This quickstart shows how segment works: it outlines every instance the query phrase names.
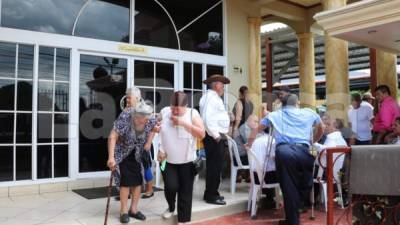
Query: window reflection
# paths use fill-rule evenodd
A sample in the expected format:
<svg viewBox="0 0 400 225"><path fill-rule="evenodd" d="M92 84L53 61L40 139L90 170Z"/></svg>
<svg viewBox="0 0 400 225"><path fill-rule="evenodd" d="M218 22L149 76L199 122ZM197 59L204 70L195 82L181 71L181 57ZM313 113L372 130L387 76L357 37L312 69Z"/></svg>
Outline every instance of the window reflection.
<svg viewBox="0 0 400 225"><path fill-rule="evenodd" d="M39 79L42 79L53 80L54 74L54 48L49 47L45 47L41 46L39 49L39 76L38 74Z"/></svg>
<svg viewBox="0 0 400 225"><path fill-rule="evenodd" d="M70 71L70 50L68 49L62 49L58 48L57 50L56 48L56 56L56 78L55 76L56 81L69 81Z"/></svg>
<svg viewBox="0 0 400 225"><path fill-rule="evenodd" d="M39 143L51 143L52 141L52 114L48 114L40 113L39 115L38 113L37 124L38 124L37 129L38 136L37 139Z"/></svg>
<svg viewBox="0 0 400 225"><path fill-rule="evenodd" d="M174 86L174 64L166 63L156 63L156 87L173 88Z"/></svg>
<svg viewBox="0 0 400 225"><path fill-rule="evenodd" d="M97 56L81 55L80 60L80 72L79 109L80 113L79 160L79 172L85 172L102 171L107 170L106 166L107 154L107 138L115 119L120 114L120 100L125 93L127 85L126 76L127 78L127 60L123 59Z"/></svg>
<svg viewBox="0 0 400 225"><path fill-rule="evenodd" d="M0 77L15 77L15 69L16 51L16 44L12 44L0 42Z"/></svg>
<svg viewBox="0 0 400 225"><path fill-rule="evenodd" d="M178 49L178 38L175 30L172 23L163 9L153 0L135 0L135 43L138 44L161 47L169 48Z"/></svg>
<svg viewBox="0 0 400 225"><path fill-rule="evenodd" d="M0 143L13 143L14 122L14 114L12 113L0 113L0 125L1 123L0 130Z"/></svg>
<svg viewBox="0 0 400 225"><path fill-rule="evenodd" d="M86 0L29 0L31 1L23 0L2 0L2 5L1 25L6 27L51 33L67 34L71 35L74 21L80 9Z"/></svg>
<svg viewBox="0 0 400 225"><path fill-rule="evenodd" d="M181 49L185 50L218 55L223 55L223 26L222 7L222 3L221 3L197 21L184 30L179 34L181 45Z"/></svg>
<svg viewBox="0 0 400 225"><path fill-rule="evenodd" d="M84 10L78 20L77 26L74 34L77 36L107 40L121 42L129 42L130 20L130 14L129 9L130 5L130 1L122 0L109 0L105 1L92 1Z"/></svg>
<svg viewBox="0 0 400 225"><path fill-rule="evenodd" d="M15 81L13 80L4 79L0 79L0 100L1 98L0 105L0 110L14 110L15 85Z"/></svg>
<svg viewBox="0 0 400 225"><path fill-rule="evenodd" d="M33 61L34 47L32 46L19 44L18 47L18 74L17 72L18 78L22 78L31 79L33 78Z"/></svg>
<svg viewBox="0 0 400 225"><path fill-rule="evenodd" d="M54 148L54 177L67 177L68 175L68 145L55 145Z"/></svg>
<svg viewBox="0 0 400 225"><path fill-rule="evenodd" d="M23 180L32 179L32 155L31 146L17 146L16 149L16 180Z"/></svg>
<svg viewBox="0 0 400 225"><path fill-rule="evenodd" d="M56 83L55 88L55 106L54 111L59 112L68 112L69 96L69 84L67 83Z"/></svg>
<svg viewBox="0 0 400 225"><path fill-rule="evenodd" d="M45 81L39 81L38 86L38 110L41 111L52 111L53 99L53 82Z"/></svg>
<svg viewBox="0 0 400 225"><path fill-rule="evenodd" d="M32 141L32 114L30 113L19 113L17 114L16 129L16 143L31 143Z"/></svg>
<svg viewBox="0 0 400 225"><path fill-rule="evenodd" d="M17 110L26 111L32 111L32 91L33 93L32 82L30 81L18 81L17 84Z"/></svg>
<svg viewBox="0 0 400 225"><path fill-rule="evenodd" d="M37 147L37 177L38 179L47 178L51 178L52 174L51 168L52 162L51 154L52 150L52 146L50 145L41 145Z"/></svg>
<svg viewBox="0 0 400 225"><path fill-rule="evenodd" d="M11 146L0 146L0 181L12 181L13 179L13 147Z"/></svg>

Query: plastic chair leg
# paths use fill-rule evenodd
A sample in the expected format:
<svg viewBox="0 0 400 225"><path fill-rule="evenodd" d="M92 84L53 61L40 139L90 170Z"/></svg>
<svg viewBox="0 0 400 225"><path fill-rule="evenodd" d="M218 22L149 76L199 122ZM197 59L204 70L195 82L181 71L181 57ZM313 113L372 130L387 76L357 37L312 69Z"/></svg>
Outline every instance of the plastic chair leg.
<svg viewBox="0 0 400 225"><path fill-rule="evenodd" d="M235 167L231 167L231 194L235 194L236 186L237 170L237 168Z"/></svg>

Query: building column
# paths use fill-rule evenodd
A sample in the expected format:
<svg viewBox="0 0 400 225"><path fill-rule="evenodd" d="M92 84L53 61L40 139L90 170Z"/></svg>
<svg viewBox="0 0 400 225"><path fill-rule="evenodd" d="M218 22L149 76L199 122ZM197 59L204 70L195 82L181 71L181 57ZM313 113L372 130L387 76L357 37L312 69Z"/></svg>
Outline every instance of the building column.
<svg viewBox="0 0 400 225"><path fill-rule="evenodd" d="M249 90L249 95L250 99L254 105L254 113L259 116L261 115L262 91L261 68L261 38L260 34L261 18L248 18L249 30L249 75L248 73L249 82L248 86Z"/></svg>
<svg viewBox="0 0 400 225"><path fill-rule="evenodd" d="M348 124L347 111L350 103L349 94L349 77L348 70L349 72L348 57L348 42L333 37L325 33L325 64L326 86L326 99L328 112L332 117L343 119L346 126ZM332 10L346 5L346 0L324 0L323 3L324 10Z"/></svg>
<svg viewBox="0 0 400 225"><path fill-rule="evenodd" d="M300 103L301 107L308 107L314 109L316 108L316 98L315 75L315 66L314 43L314 33L303 33L301 34L297 34L298 39L298 43L299 49L298 47L299 67L299 83Z"/></svg>
<svg viewBox="0 0 400 225"><path fill-rule="evenodd" d="M273 67L272 59L273 49L268 37L265 37L265 44L264 42L265 48L265 63L266 61L265 67L266 71L265 75L266 83L266 96L267 110L271 112L273 111L273 98L272 94L273 90L273 71L272 67Z"/></svg>
<svg viewBox="0 0 400 225"><path fill-rule="evenodd" d="M377 81L377 85L381 85L385 84L389 87L391 92L391 96L397 99L398 86L397 69L397 55L380 50L376 50L376 67Z"/></svg>

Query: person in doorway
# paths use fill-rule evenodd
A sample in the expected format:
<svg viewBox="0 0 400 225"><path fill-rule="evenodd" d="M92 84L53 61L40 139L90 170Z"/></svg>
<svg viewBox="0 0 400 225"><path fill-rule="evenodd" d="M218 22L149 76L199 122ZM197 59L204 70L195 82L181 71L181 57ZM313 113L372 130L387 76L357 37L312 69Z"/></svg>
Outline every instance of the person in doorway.
<svg viewBox="0 0 400 225"><path fill-rule="evenodd" d="M241 86L239 89L239 98L236 102L233 109L233 112L235 120L232 133L234 138L238 135L238 131L239 127L243 125L247 120L249 116L253 113L253 107L254 109L253 103L249 100L248 93L248 87L246 86Z"/></svg>
<svg viewBox="0 0 400 225"><path fill-rule="evenodd" d="M142 184L144 180L142 174L144 174L144 168L142 164L142 160L144 153L144 146L150 132L155 129L157 125L155 119L150 119L150 115L153 113L152 107L143 102L140 102L134 107L129 108L123 111L114 123L114 125L108 139L108 158L107 165L113 172L115 186L120 190L120 223L128 223L131 217L140 220L144 220L147 218L138 209L138 204L140 197ZM132 195L131 205L129 209L127 204L129 192Z"/></svg>
<svg viewBox="0 0 400 225"><path fill-rule="evenodd" d="M208 162L206 166L206 187L203 198L206 202L210 204L225 205L224 197L220 195L218 191L220 184L225 146L227 145L227 140L226 136L229 131L230 118L223 101L221 97L224 93L224 85L229 84L230 80L224 76L220 75L213 75L203 81L204 84L208 84L211 88L207 92L200 100L200 110L201 116L204 122L206 133L206 137L204 138L204 142L206 154L206 162Z"/></svg>
<svg viewBox="0 0 400 225"><path fill-rule="evenodd" d="M203 122L198 112L194 109L187 108L188 98L184 92L179 91L172 94L170 107L163 108L160 113L161 120L160 141L160 149L158 157L160 162L166 159L165 174L165 197L168 203L168 208L163 214L163 218L167 219L171 217L175 209L176 197L178 201L177 207L178 211L178 224L185 224L191 221L192 200L193 192L194 174L195 174L193 161L195 157L197 145L197 139L202 139L205 135L205 131Z"/></svg>

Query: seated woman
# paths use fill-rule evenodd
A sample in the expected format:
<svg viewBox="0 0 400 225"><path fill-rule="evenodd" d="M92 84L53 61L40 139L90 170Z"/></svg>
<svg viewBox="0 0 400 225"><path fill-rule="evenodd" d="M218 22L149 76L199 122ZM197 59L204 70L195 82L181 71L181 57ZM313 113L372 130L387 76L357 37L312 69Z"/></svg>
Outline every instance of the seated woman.
<svg viewBox="0 0 400 225"><path fill-rule="evenodd" d="M153 111L152 107L143 102L139 102L134 108L128 108L123 111L115 122L108 139L108 149L109 157L107 165L113 172L114 180L116 186L120 191L120 223L128 223L131 217L141 220L145 220L146 218L138 209L138 202L140 198L141 191L141 187L144 182L143 176L144 170L142 163L144 152L144 146L149 135L153 129L157 129L156 124L156 118L149 118ZM132 197L130 209L128 210L127 204L129 192L131 192Z"/></svg>
<svg viewBox="0 0 400 225"><path fill-rule="evenodd" d="M400 117L397 117L394 122L392 126L393 128L393 133L395 137L390 143L392 144L399 145L400 145Z"/></svg>
<svg viewBox="0 0 400 225"><path fill-rule="evenodd" d="M244 145L247 143L247 140L250 134L253 129L257 129L259 121L257 116L253 114L248 117L248 118L244 124L240 126L238 130L237 135L234 139L237 145L240 158L241 161L243 165L249 165L247 154L246 150ZM243 178L249 180L249 176L240 172L237 177L237 182L241 182ZM234 165L236 166L238 165L235 157L233 157Z"/></svg>

